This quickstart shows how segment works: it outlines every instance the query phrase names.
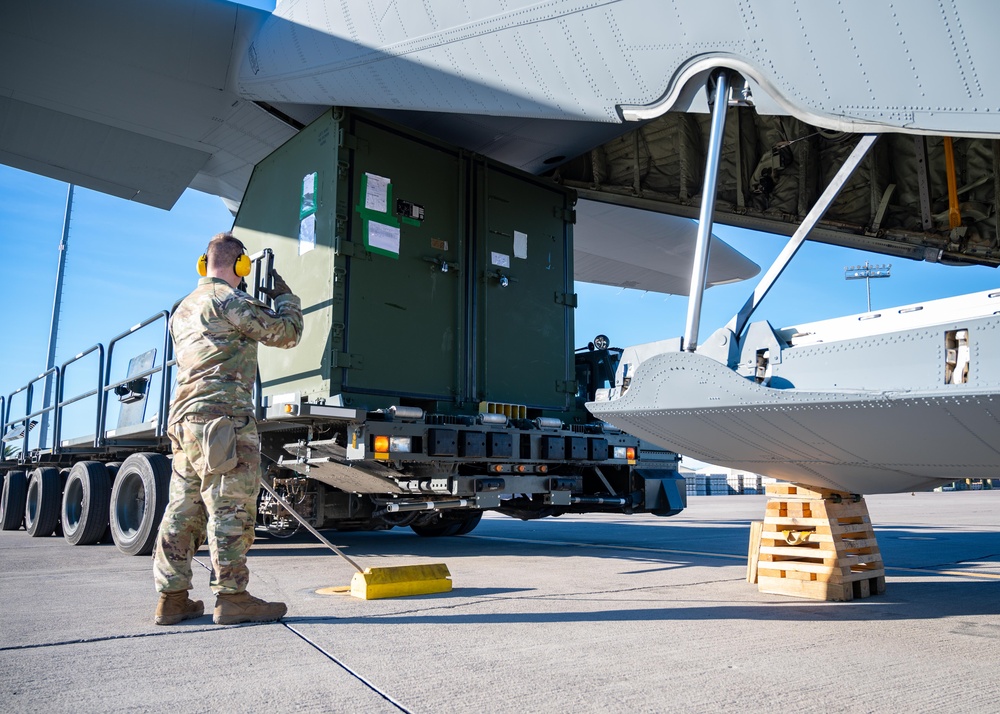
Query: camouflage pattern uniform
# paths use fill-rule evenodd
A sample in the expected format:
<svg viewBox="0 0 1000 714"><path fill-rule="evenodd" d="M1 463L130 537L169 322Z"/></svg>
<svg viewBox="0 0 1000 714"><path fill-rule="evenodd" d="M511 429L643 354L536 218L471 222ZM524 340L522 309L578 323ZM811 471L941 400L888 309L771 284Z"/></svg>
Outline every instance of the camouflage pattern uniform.
<svg viewBox="0 0 1000 714"><path fill-rule="evenodd" d="M160 593L191 590L191 559L207 536L214 573L211 586L216 595L245 592L249 576L245 556L253 541L260 465L259 445L251 393L257 370L257 343L284 348L294 347L302 336L303 322L299 298L289 293L275 298L273 311L219 278L201 278L196 289L180 303L169 323L178 367L176 392L171 402L168 428L173 454L169 499L160 527L154 554L154 581ZM232 417L236 429L238 465L224 473L209 474L202 446L206 424L221 416Z"/></svg>

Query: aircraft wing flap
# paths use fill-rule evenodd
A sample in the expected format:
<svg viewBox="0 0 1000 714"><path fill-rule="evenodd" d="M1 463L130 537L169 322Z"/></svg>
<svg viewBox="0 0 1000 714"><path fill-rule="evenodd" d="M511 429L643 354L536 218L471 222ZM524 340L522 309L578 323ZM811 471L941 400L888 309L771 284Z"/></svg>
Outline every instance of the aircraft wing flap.
<svg viewBox="0 0 1000 714"><path fill-rule="evenodd" d="M208 153L174 144L126 130L0 96L0 149L9 165L36 172L160 208L170 208L210 157ZM147 171L149 166L157 166L156 172Z"/></svg>
<svg viewBox="0 0 1000 714"><path fill-rule="evenodd" d="M689 219L584 199L577 203L577 222L574 228L574 276L577 281L616 286L661 293L688 295L697 233L697 224ZM713 238L707 280L708 287L751 278L759 273L759 266L718 238Z"/></svg>

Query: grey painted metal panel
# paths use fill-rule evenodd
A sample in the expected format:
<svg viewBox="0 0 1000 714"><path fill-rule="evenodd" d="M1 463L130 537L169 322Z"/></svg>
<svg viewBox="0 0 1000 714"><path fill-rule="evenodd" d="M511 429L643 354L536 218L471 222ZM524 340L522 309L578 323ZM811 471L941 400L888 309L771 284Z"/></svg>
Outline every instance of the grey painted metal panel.
<svg viewBox="0 0 1000 714"><path fill-rule="evenodd" d="M938 321L922 319L919 312L908 312L882 332L860 329L856 337L844 333L844 319L812 324L814 342L796 346L785 341L789 331L773 331L764 323L756 323L746 334L741 363L733 368L705 354L680 352L677 345L664 344L627 349L621 363L629 365L627 390L621 395L622 379L609 400L587 404L595 415L637 436L699 460L805 484L865 494L919 489L955 479L995 477L1000 464L1000 374L995 366L1000 347L999 291L969 297L980 304L979 314ZM959 330L967 330L970 360L967 383L946 384L947 336ZM753 377L757 352L767 349L766 381L760 385ZM953 309L961 297L940 301ZM824 331L830 340L817 341Z"/></svg>
<svg viewBox="0 0 1000 714"><path fill-rule="evenodd" d="M240 90L246 97L319 104L335 95L340 102L357 106L616 122L623 107L626 117L650 118L672 110L704 109L704 77L713 66L729 66L750 79L762 111L794 115L817 126L850 131L888 130L996 135L1000 132L1000 77L993 69L1000 64L1000 52L991 35L1000 24L1000 7L994 3L914 0L901 7L891 3L823 3L798 0L707 0L696 3L665 3L658 0L556 0L549 2L487 0L458 7L448 0L393 4L388 10L374 4L346 3L333 6L318 0L281 3L256 37L240 68Z"/></svg>
<svg viewBox="0 0 1000 714"><path fill-rule="evenodd" d="M758 119L769 113L792 114L813 127L1000 137L998 49L990 34L1000 18L997 3L915 0L904 5L856 2L836 5L790 0L709 0L697 3L666 3L655 0L571 0L456 3L446 0L392 4L388 9L360 0L338 3L310 0L282 3L274 15L219 0L133 0L127 3L81 3L67 0L0 3L0 97L68 116L64 135L85 143L75 119L92 122L210 156L187 184L238 203L253 165L332 104L382 107L400 121L519 168L539 174L635 128L618 114L626 106L638 107L630 118L704 110L704 81L713 67L731 67L747 77ZM910 257L996 263L995 226L974 216L995 210L996 197L981 186L961 195L976 204L967 236L952 240L933 215L934 232L917 233L908 219L914 171L896 171L893 199L880 227L856 221L816 231L823 239ZM53 160L48 136L39 132L0 156L7 163L123 197L137 196L154 205L171 206L185 181L170 156L133 149L129 166L116 155L89 161L71 151ZM660 210L688 216L698 213L697 167L701 141L695 126L676 138L684 177L677 197L657 195L657 186L632 179L624 187L597 174L574 178L583 189L600 189L611 202L654 200ZM746 204L750 173L739 177L728 221L779 233L805 212L783 205L769 214ZM956 142L960 173L975 186L995 164L981 138ZM943 171L935 143L928 142L928 201L933 205ZM260 98L289 115L290 124L248 100ZM872 178L875 206L888 185ZM738 166L753 172L752 156ZM646 137L633 134L622 141L637 143ZM670 168L653 162L653 174ZM913 151L896 145L893 154Z"/></svg>
<svg viewBox="0 0 1000 714"><path fill-rule="evenodd" d="M635 435L700 460L795 482L858 493L880 493L919 489L961 478L993 478L1000 460L1000 427L996 419L1000 398L995 393L983 394L973 387L956 387L949 395L942 390L871 393L840 391L816 392L768 389L743 378L710 358L697 354L678 352L659 355L647 361L633 379L632 386L620 400L588 404L595 415Z"/></svg>

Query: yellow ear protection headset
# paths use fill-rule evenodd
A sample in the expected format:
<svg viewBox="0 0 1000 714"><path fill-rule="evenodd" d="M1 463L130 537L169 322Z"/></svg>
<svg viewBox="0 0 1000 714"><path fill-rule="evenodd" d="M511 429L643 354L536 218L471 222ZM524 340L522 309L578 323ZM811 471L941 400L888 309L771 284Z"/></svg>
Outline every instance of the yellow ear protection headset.
<svg viewBox="0 0 1000 714"><path fill-rule="evenodd" d="M252 264L249 256L244 252L235 261L233 268L236 275L243 278L249 275L251 271ZM208 261L207 253L201 255L197 262L197 271L200 276L204 277L207 275Z"/></svg>

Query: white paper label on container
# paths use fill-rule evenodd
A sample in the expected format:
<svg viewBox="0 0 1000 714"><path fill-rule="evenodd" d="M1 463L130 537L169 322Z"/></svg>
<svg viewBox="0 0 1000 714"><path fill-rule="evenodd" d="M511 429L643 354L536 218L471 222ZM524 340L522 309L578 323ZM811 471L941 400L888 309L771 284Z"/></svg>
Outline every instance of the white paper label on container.
<svg viewBox="0 0 1000 714"><path fill-rule="evenodd" d="M514 257L521 259L527 259L527 254L528 238L527 234L518 231L514 231L514 241L513 245Z"/></svg>
<svg viewBox="0 0 1000 714"><path fill-rule="evenodd" d="M312 213L301 220L300 223L298 249L298 254L303 255L315 248L316 240L316 214Z"/></svg>
<svg viewBox="0 0 1000 714"><path fill-rule="evenodd" d="M492 264L496 266L501 267L510 268L510 256L502 253L495 252L491 252L491 256Z"/></svg>
<svg viewBox="0 0 1000 714"><path fill-rule="evenodd" d="M366 184L365 207L370 210L381 213L385 213L387 209L387 196L390 179L372 174L366 174Z"/></svg>
<svg viewBox="0 0 1000 714"><path fill-rule="evenodd" d="M303 180L301 201L300 204L300 216L304 216L316 211L316 196L317 172L313 172L304 176Z"/></svg>
<svg viewBox="0 0 1000 714"><path fill-rule="evenodd" d="M400 228L383 224L373 221L368 221L369 230L368 241L369 246L381 249L394 254L398 255L400 248Z"/></svg>

